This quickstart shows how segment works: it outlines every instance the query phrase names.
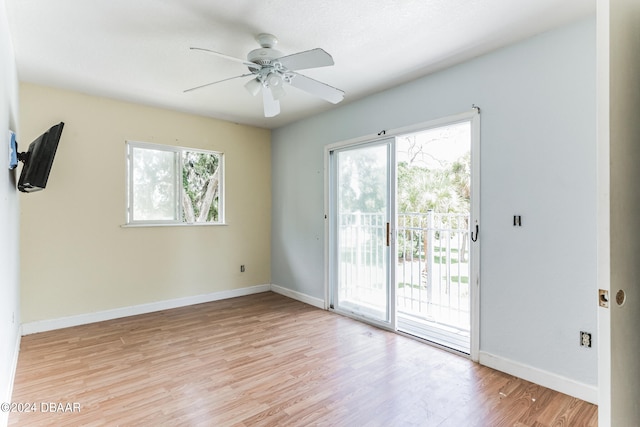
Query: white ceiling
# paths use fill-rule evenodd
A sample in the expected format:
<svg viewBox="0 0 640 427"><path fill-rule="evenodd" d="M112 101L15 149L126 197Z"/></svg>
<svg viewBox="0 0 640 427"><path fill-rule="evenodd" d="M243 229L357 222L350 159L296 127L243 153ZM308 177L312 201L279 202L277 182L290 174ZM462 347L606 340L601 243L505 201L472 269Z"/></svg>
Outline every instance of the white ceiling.
<svg viewBox="0 0 640 427"><path fill-rule="evenodd" d="M250 50L259 47L254 37L261 32L273 33L280 41L277 48L286 55L319 47L333 55L336 66L302 71L306 75L346 91L344 104L558 26L595 13L595 0L190 0L6 0L9 22L20 80L233 121L272 129L335 106L292 88L287 88L287 95L281 102L282 113L275 118L264 119L260 96L253 98L242 86L248 78L232 80L185 94L184 89L248 72L243 65L204 52L190 51L191 46L207 48L244 59Z"/></svg>

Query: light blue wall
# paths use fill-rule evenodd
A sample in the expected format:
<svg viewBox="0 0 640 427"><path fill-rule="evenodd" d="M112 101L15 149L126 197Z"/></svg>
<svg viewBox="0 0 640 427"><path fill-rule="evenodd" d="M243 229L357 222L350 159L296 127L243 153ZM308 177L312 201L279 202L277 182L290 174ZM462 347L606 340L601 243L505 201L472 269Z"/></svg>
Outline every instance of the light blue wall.
<svg viewBox="0 0 640 427"><path fill-rule="evenodd" d="M535 37L446 70L279 129L272 133L272 283L318 298L324 298L324 147L328 144L467 111L475 104L481 107L481 351L591 385L597 384L596 347L587 350L578 346L579 330L596 332L596 238L595 17ZM523 228L512 227L512 215L523 215Z"/></svg>
<svg viewBox="0 0 640 427"><path fill-rule="evenodd" d="M8 170L8 149L7 140L8 128L17 131L18 85L13 49L9 33L4 0L0 0L0 142L0 202L0 402L9 400L9 393L12 386L11 382L17 350L16 345L18 339L20 315L19 306L19 205L15 181L15 173ZM6 422L7 414L0 412L0 426Z"/></svg>

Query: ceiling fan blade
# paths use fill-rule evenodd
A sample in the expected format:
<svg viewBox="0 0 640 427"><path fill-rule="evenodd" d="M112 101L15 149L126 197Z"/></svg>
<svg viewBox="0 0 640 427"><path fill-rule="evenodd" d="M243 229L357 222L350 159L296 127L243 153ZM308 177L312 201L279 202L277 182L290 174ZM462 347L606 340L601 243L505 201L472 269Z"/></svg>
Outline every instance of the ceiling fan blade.
<svg viewBox="0 0 640 427"><path fill-rule="evenodd" d="M183 91L185 93L189 92L209 86L226 81L239 78L255 75L252 73L248 73L241 75L232 77L217 81L194 87Z"/></svg>
<svg viewBox="0 0 640 427"><path fill-rule="evenodd" d="M295 87L332 103L336 104L343 100L345 95L344 91L297 73L292 73L293 75L290 81L290 84Z"/></svg>
<svg viewBox="0 0 640 427"><path fill-rule="evenodd" d="M280 112L280 104L278 100L274 99L272 92L270 88L265 87L262 91L263 95L264 113L264 117L272 117L277 116Z"/></svg>
<svg viewBox="0 0 640 427"><path fill-rule="evenodd" d="M261 66L243 59L237 58L224 54L209 49L194 47L190 47L191 50L196 50L208 52L225 59L244 64L246 66L253 69L260 70Z"/></svg>
<svg viewBox="0 0 640 427"><path fill-rule="evenodd" d="M297 70L321 67L334 65L333 57L321 48L314 49L278 58L278 61L286 68L290 70Z"/></svg>

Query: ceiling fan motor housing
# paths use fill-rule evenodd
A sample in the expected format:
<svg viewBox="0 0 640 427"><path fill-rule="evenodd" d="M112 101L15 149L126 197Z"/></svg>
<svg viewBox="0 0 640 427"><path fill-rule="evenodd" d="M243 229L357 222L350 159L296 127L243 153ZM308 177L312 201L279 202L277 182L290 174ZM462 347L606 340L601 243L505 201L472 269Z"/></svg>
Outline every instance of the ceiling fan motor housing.
<svg viewBox="0 0 640 427"><path fill-rule="evenodd" d="M265 66L265 65L269 65L275 60L282 57L282 53L274 49L270 48L261 48L250 51L246 59L250 62Z"/></svg>
<svg viewBox="0 0 640 427"><path fill-rule="evenodd" d="M251 51L247 56L248 61L254 63L264 66L270 65L274 60L283 56L283 54L277 50L272 48L278 43L278 39L274 35L266 33L262 33L256 36L256 40L260 45L262 47Z"/></svg>
<svg viewBox="0 0 640 427"><path fill-rule="evenodd" d="M262 33L257 35L255 39L259 43L261 47L266 48L273 48L278 42L278 41L277 37L272 34L266 33Z"/></svg>

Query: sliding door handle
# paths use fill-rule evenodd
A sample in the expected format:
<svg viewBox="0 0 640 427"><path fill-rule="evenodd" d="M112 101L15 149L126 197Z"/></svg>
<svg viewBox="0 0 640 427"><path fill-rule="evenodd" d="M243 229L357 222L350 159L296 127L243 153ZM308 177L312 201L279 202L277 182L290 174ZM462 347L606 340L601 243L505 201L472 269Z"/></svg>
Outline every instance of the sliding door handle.
<svg viewBox="0 0 640 427"><path fill-rule="evenodd" d="M477 223L475 226L475 238L472 230L471 235L471 240L474 242L476 242L478 238L479 227Z"/></svg>
<svg viewBox="0 0 640 427"><path fill-rule="evenodd" d="M388 221L386 224L386 246L389 247L390 245L390 224Z"/></svg>

